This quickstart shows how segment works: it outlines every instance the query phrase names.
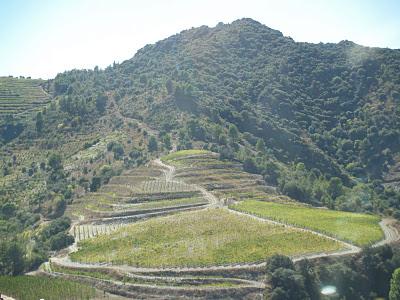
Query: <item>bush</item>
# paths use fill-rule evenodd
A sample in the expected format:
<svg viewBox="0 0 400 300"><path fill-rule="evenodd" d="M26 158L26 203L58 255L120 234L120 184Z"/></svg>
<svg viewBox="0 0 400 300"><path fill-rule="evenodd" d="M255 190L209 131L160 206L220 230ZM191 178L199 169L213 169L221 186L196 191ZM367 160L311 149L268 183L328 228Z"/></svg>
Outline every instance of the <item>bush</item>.
<svg viewBox="0 0 400 300"><path fill-rule="evenodd" d="M286 195L290 197L300 201L304 201L306 197L304 190L298 185L298 183L291 181L285 183L282 189L282 192Z"/></svg>
<svg viewBox="0 0 400 300"><path fill-rule="evenodd" d="M253 159L251 158L246 158L243 163L243 169L247 172L253 173L257 173L258 171L257 167Z"/></svg>
<svg viewBox="0 0 400 300"><path fill-rule="evenodd" d="M0 245L0 275L13 275L13 276L23 273L25 265L24 260L25 253L21 244L17 241L13 241L1 240Z"/></svg>
<svg viewBox="0 0 400 300"><path fill-rule="evenodd" d="M283 268L290 269L294 270L294 265L292 261L289 257L282 255L274 255L268 259L266 268L267 272L272 273L277 269L279 268Z"/></svg>
<svg viewBox="0 0 400 300"><path fill-rule="evenodd" d="M74 243L74 237L64 232L60 232L50 238L49 241L49 245L51 250L59 250L68 246Z"/></svg>
<svg viewBox="0 0 400 300"><path fill-rule="evenodd" d="M60 155L58 154L52 153L49 157L47 165L51 167L54 171L61 169L62 169L62 160Z"/></svg>
<svg viewBox="0 0 400 300"><path fill-rule="evenodd" d="M391 282L390 285L389 300L399 300L400 298L400 268L399 268L395 270L392 276Z"/></svg>
<svg viewBox="0 0 400 300"><path fill-rule="evenodd" d="M156 138L153 136L151 136L149 140L148 149L150 152L154 152L158 150L158 144Z"/></svg>
<svg viewBox="0 0 400 300"><path fill-rule="evenodd" d="M97 191L98 189L101 185L101 178L97 176L94 176L92 179L92 181L90 185L90 191L93 192Z"/></svg>
<svg viewBox="0 0 400 300"><path fill-rule="evenodd" d="M395 210L392 215L392 216L398 220L400 220L400 210Z"/></svg>
<svg viewBox="0 0 400 300"><path fill-rule="evenodd" d="M71 222L69 218L67 217L61 217L51 222L42 230L41 235L44 239L48 239L57 234L58 233L68 230L70 228Z"/></svg>

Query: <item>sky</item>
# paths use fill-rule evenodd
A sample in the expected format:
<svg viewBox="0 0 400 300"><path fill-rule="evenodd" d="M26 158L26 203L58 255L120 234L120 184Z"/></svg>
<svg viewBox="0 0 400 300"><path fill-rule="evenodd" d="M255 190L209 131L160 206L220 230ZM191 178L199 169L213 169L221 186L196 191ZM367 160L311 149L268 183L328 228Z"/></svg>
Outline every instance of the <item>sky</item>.
<svg viewBox="0 0 400 300"><path fill-rule="evenodd" d="M153 43L186 29L203 25L214 26L219 22L229 23L239 18L248 17L256 20L291 37L296 41L317 43L322 42L338 42L342 40L350 40L365 46L378 47L400 48L400 0L225 0L79 0L0 0L0 76L28 76L45 79L54 78L57 74L66 70L99 67L103 69L114 62L121 62L134 56L137 50L149 43Z"/></svg>

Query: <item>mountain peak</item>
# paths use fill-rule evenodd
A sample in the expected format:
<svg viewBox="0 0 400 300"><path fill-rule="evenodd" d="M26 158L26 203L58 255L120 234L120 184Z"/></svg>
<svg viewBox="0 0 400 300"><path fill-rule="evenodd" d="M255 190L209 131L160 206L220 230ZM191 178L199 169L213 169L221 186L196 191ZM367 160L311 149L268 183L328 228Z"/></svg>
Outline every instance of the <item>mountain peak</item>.
<svg viewBox="0 0 400 300"><path fill-rule="evenodd" d="M279 31L269 27L251 18L243 18L234 21L230 24L233 26L241 28L250 28L256 32L267 32L277 36L283 36L282 32Z"/></svg>
<svg viewBox="0 0 400 300"><path fill-rule="evenodd" d="M257 21L251 18L240 18L242 19L238 19L232 22L232 24L241 24L245 25L247 24L251 25L266 26Z"/></svg>

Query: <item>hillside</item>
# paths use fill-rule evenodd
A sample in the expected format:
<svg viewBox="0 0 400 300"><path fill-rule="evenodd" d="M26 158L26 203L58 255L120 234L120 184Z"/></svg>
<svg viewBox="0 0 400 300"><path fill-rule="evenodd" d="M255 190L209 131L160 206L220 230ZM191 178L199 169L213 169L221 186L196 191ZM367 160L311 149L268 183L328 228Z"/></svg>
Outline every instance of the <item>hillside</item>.
<svg viewBox="0 0 400 300"><path fill-rule="evenodd" d="M400 50L364 47L349 41L332 44L299 43L279 32L250 19L241 19L229 24L220 23L212 28L204 26L187 30L141 49L129 60L102 69L67 71L48 81L0 77L0 264L1 274L17 274L36 269L53 253L72 244L72 257L78 265L66 265L57 259L41 268L42 272L57 272L69 279L90 275L89 284L96 282L109 290L125 281L130 281L123 291L139 296L148 292L162 298L164 287L176 280L175 295L192 295L192 288L202 295L211 289L218 295L224 291L238 295L260 293L266 286L258 282L264 278L264 259L282 252L294 259L326 257L331 253L358 254L361 246L387 244L397 235L395 228L387 231L388 217L400 218L400 193L398 187L400 140ZM142 268L181 267L212 268L211 272L187 269L190 278L181 277L179 269L167 274L162 270L140 272ZM235 264L257 264L257 275L237 275ZM85 262L117 264L116 268L85 268ZM218 277L226 263L229 270L228 280L211 278L216 273ZM142 284L157 286L136 294L130 290ZM133 274L118 266L126 264L135 267ZM163 233L155 240L151 237L155 229ZM110 244L110 235L119 243ZM126 255L134 247L136 255ZM156 255L160 260L153 260L149 253Z"/></svg>
<svg viewBox="0 0 400 300"><path fill-rule="evenodd" d="M61 110L68 112L70 116L90 115L91 106L99 93L105 93L113 109L117 106L123 118L131 118L140 120L159 131L161 135L170 134L177 140L178 149L190 148L194 141L198 141L209 149L222 153L228 158L233 158L243 161L249 158L254 166L254 172L262 174L269 184L276 185L283 191L288 183L294 182L299 186L298 179L292 176L292 164L303 163L312 176L338 177L345 186L350 187L362 183L368 184L376 192L382 192L382 178L394 162L393 157L399 150L399 72L400 50L362 47L346 40L337 44L322 44L299 43L251 19L242 19L229 24L218 24L215 28L201 27L188 30L141 49L132 59L109 67L103 71L73 71L60 74L54 79L54 93L60 100ZM308 183L297 191L292 191L290 195L301 201L335 206L336 195L330 198L312 195ZM354 203L346 203L341 208L355 210ZM254 151L258 143L262 154L255 158Z"/></svg>
<svg viewBox="0 0 400 300"><path fill-rule="evenodd" d="M19 118L25 116L31 112L35 112L40 111L42 107L50 101L50 97L43 88L45 81L26 78L0 77L0 117L4 117L11 114L15 118Z"/></svg>

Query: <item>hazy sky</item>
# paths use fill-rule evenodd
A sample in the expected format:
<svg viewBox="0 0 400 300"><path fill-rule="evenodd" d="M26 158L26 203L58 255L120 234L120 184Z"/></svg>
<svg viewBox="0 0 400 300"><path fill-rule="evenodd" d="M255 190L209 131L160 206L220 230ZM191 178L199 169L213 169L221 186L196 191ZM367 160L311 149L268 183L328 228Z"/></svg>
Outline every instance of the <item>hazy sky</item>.
<svg viewBox="0 0 400 300"><path fill-rule="evenodd" d="M0 0L0 75L28 76L46 78L53 78L57 73L75 68L92 68L97 65L103 69L114 61L120 62L133 56L138 49L186 29L203 25L214 26L220 21L227 23L239 18L250 17L270 27L278 30L297 41L320 42L338 42L345 39L364 45L394 48L400 48L400 0L270 0L246 0L242 1L228 0L129 0L52 0Z"/></svg>

